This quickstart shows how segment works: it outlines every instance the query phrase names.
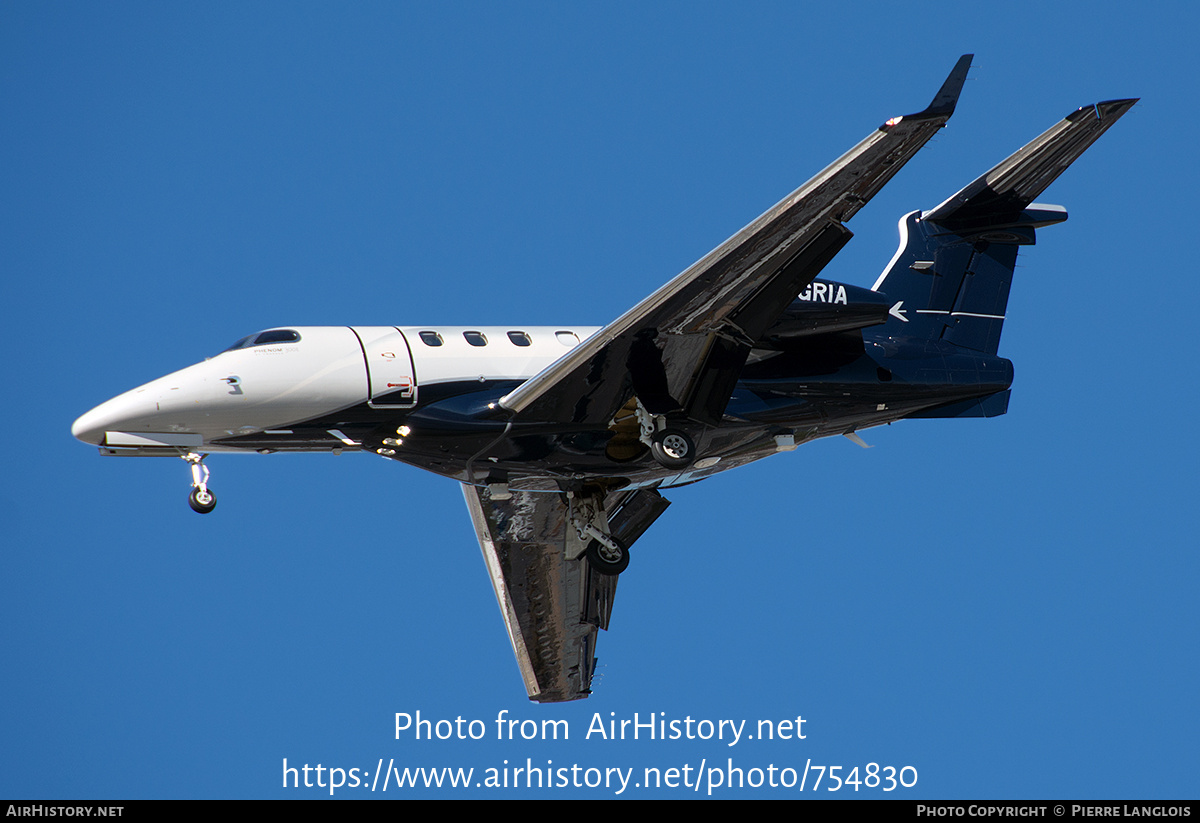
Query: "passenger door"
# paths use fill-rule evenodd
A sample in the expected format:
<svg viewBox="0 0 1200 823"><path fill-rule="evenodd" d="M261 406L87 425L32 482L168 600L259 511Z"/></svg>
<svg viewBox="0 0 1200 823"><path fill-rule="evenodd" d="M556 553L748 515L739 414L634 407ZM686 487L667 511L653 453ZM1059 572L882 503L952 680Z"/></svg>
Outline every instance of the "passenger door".
<svg viewBox="0 0 1200 823"><path fill-rule="evenodd" d="M417 387L412 359L407 340L396 327L352 327L362 345L366 363L370 394L368 405L374 408L411 408L417 404Z"/></svg>

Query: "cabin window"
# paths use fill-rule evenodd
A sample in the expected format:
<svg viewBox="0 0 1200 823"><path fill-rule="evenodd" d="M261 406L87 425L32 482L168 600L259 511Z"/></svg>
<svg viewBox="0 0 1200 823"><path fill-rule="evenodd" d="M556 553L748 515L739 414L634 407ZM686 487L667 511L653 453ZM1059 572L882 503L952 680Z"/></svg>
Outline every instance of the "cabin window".
<svg viewBox="0 0 1200 823"><path fill-rule="evenodd" d="M572 331L561 330L556 332L556 337L560 343L566 346L573 347L579 343L579 337Z"/></svg>
<svg viewBox="0 0 1200 823"><path fill-rule="evenodd" d="M443 339L439 333L432 331L423 331L419 333L420 340L428 346L433 347L438 347L443 345Z"/></svg>
<svg viewBox="0 0 1200 823"><path fill-rule="evenodd" d="M486 337L480 331L464 331L463 336L470 345L478 347L482 347L487 345Z"/></svg>
<svg viewBox="0 0 1200 823"><path fill-rule="evenodd" d="M531 339L527 333L520 331L508 331L507 336L514 345L521 347L527 347L531 345Z"/></svg>

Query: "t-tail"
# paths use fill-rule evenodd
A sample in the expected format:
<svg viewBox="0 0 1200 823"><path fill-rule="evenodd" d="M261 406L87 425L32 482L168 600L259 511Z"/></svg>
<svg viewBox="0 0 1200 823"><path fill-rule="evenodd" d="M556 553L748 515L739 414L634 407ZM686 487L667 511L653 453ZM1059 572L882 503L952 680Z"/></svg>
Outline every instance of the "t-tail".
<svg viewBox="0 0 1200 823"><path fill-rule="evenodd" d="M1067 220L1066 208L1033 202L1056 178L1138 100L1126 99L1102 102L1079 109L938 206L927 212L914 211L900 219L900 248L872 289L885 295L891 305L887 332L898 336L940 339L964 348L988 354L997 353L1018 247L1035 244L1035 230Z"/></svg>

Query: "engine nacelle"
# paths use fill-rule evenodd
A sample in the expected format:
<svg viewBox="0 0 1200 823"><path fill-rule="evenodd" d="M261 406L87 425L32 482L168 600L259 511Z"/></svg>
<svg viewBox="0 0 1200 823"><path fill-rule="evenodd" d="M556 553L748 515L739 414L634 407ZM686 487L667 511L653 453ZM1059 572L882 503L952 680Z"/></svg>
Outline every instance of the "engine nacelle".
<svg viewBox="0 0 1200 823"><path fill-rule="evenodd" d="M823 280L815 280L788 306L778 320L766 331L755 347L782 349L797 341L814 335L841 332L883 324L887 319L891 303L885 295L859 287Z"/></svg>

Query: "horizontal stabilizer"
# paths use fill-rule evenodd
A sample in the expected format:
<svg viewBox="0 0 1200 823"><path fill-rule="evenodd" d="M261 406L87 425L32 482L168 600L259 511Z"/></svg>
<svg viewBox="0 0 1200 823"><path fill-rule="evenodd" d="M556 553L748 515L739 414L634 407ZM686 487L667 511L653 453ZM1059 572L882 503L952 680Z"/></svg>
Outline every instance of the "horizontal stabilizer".
<svg viewBox="0 0 1200 823"><path fill-rule="evenodd" d="M971 233L998 226L1020 224L1024 210L1078 157L1137 102L1135 98L1102 102L1080 108L938 206L922 215L922 220L932 221L960 234Z"/></svg>

